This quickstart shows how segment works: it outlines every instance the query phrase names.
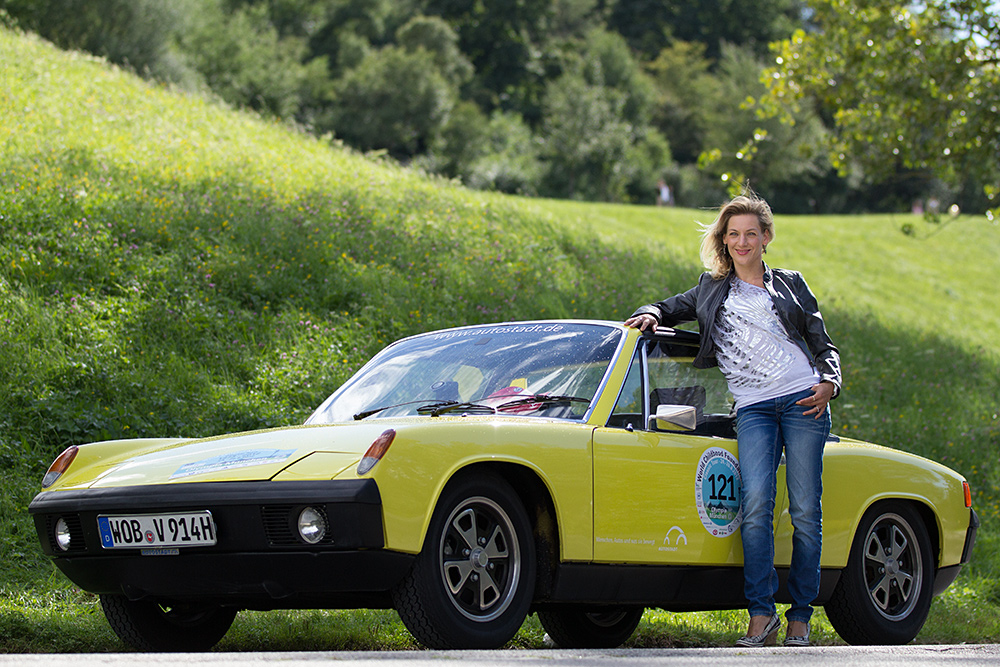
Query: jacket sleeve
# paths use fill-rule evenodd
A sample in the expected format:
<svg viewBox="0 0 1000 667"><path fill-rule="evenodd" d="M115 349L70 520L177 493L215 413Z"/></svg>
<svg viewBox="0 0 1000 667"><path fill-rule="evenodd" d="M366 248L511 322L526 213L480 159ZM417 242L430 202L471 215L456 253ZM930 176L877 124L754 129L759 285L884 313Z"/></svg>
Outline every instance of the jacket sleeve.
<svg viewBox="0 0 1000 667"><path fill-rule="evenodd" d="M655 303L639 307L633 314L633 317L642 314L651 314L657 319L658 325L671 327L686 322L697 320L697 307L700 284L685 292Z"/></svg>
<svg viewBox="0 0 1000 667"><path fill-rule="evenodd" d="M803 310L804 322L802 334L811 353L821 377L821 381L829 381L835 386L834 398L840 394L842 383L842 374L839 350L833 343L826 330L824 320L820 312L817 301L801 274L797 277L800 283L796 292Z"/></svg>

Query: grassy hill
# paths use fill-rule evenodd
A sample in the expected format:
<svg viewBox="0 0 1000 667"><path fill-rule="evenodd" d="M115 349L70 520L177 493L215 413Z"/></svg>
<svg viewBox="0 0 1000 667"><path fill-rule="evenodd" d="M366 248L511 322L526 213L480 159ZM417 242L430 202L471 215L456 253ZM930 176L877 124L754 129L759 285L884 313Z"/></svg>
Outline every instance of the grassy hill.
<svg viewBox="0 0 1000 667"><path fill-rule="evenodd" d="M200 435L298 422L377 350L399 336L458 324L546 317L625 318L635 307L692 285L698 276L696 220L710 222L713 212L519 199L466 190L258 118L153 85L86 55L64 53L35 38L0 29L0 533L0 650L106 650L116 647L91 598L71 589L39 554L26 508L48 463L68 444L118 437ZM938 229L909 216L780 217L768 262L803 271L821 301L831 334L842 350L846 372L844 397L835 404L834 430L940 459L969 477L984 524L972 566L934 606L923 641L1000 641L1000 568L995 524L1000 517L1000 420L1000 318L994 296L1000 229L983 219L962 219ZM231 649L303 648L295 628L332 625L332 635L317 635L317 648L366 647L374 624L384 646L411 646L393 615L317 612L288 617L284 636L262 617L247 615L224 646ZM641 646L725 643L741 629L741 615L672 615L649 613L636 642ZM541 633L529 623L517 641L538 646ZM903 221L917 225L917 238L898 232ZM817 636L835 642L828 625Z"/></svg>

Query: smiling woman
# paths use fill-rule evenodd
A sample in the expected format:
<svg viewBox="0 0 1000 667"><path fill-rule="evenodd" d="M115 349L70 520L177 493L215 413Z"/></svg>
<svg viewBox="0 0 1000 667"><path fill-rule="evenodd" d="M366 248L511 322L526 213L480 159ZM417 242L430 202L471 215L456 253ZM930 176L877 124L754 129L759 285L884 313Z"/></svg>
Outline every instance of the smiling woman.
<svg viewBox="0 0 1000 667"><path fill-rule="evenodd" d="M708 271L696 287L680 295L640 308L625 324L644 330L697 320L704 337L694 364L701 367L720 366L735 400L737 438L742 466L742 539L744 554L744 593L749 602L750 624L746 635L736 643L750 648L773 644L781 624L774 603L779 581L774 567L773 510L777 492L775 480L780 460L786 463L794 544L788 587L793 596L785 645L809 645L809 623L820 586L823 447L832 425L827 403L840 392L841 378L839 354L826 332L816 301L800 273L766 267L762 257L774 236L773 212L765 201L752 194L737 197L721 207L715 222L704 229L701 256Z"/></svg>

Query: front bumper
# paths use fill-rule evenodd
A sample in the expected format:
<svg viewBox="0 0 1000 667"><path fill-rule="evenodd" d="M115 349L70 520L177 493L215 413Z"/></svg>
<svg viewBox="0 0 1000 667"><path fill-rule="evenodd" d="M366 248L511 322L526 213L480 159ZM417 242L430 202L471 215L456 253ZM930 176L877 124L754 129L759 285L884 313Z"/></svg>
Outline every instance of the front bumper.
<svg viewBox="0 0 1000 667"><path fill-rule="evenodd" d="M374 480L273 482L215 482L42 492L29 505L43 550L74 583L89 592L123 594L132 599L195 600L260 609L291 607L388 607L390 590L406 573L414 560L412 555L385 550L380 495ZM102 548L96 520L99 514L138 514L188 511L209 510L216 525L218 543L212 546L153 550L135 548L110 550ZM306 506L318 508L327 516L328 533L320 543L312 546L300 540L295 526L298 513ZM68 551L57 547L53 528L60 517L68 523L71 537Z"/></svg>

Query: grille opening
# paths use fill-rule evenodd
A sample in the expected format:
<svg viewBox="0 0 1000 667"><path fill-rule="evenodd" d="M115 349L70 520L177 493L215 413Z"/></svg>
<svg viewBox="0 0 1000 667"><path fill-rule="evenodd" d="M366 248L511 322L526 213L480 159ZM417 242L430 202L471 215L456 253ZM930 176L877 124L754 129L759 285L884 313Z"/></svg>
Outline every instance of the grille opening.
<svg viewBox="0 0 1000 667"><path fill-rule="evenodd" d="M66 514L64 515L50 515L46 517L46 531L49 543L52 549L55 554L73 553L77 553L86 551L86 545L84 539L84 535L81 518L76 514ZM55 535L55 524L61 518L64 520L70 532L70 545L68 550L64 551L60 548L56 542Z"/></svg>
<svg viewBox="0 0 1000 667"><path fill-rule="evenodd" d="M300 504L296 505L284 504L282 505L261 506L262 521L269 546L280 547L298 546L303 547L334 544L332 528L325 505L312 504L308 505ZM328 526L327 532L323 539L315 545L309 545L300 539L297 528L298 515L306 507L312 507L321 513Z"/></svg>

